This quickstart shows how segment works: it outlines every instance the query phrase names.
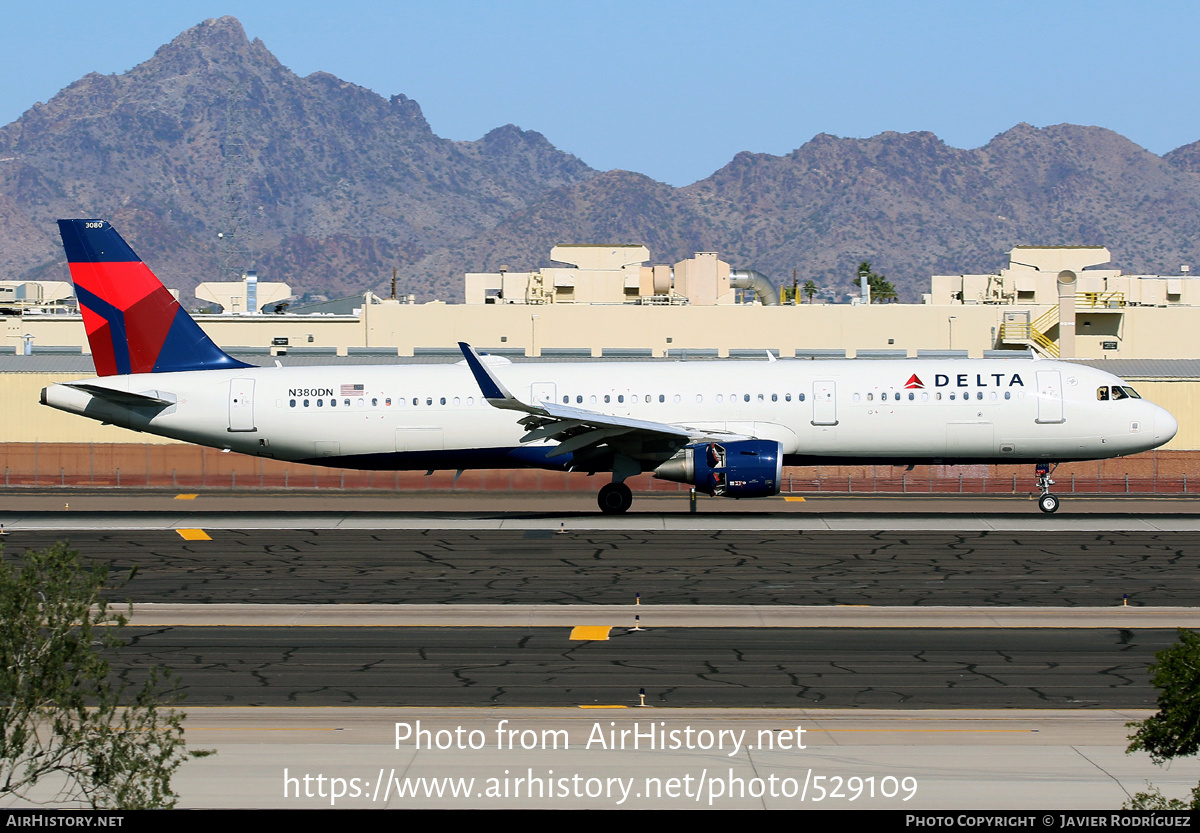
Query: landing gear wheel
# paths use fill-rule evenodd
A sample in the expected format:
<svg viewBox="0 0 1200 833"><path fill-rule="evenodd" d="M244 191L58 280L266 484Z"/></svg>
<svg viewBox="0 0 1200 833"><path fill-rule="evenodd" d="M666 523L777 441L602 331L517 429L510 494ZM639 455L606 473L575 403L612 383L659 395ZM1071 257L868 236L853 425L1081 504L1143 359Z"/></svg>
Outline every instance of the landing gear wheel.
<svg viewBox="0 0 1200 833"><path fill-rule="evenodd" d="M1058 497L1049 493L1045 493L1039 498L1038 503L1040 510L1044 513L1050 514L1056 512L1059 507L1060 501Z"/></svg>
<svg viewBox="0 0 1200 833"><path fill-rule="evenodd" d="M609 483L602 487L598 494L598 506L604 514L620 514L626 512L632 504L632 494L630 488L623 483Z"/></svg>

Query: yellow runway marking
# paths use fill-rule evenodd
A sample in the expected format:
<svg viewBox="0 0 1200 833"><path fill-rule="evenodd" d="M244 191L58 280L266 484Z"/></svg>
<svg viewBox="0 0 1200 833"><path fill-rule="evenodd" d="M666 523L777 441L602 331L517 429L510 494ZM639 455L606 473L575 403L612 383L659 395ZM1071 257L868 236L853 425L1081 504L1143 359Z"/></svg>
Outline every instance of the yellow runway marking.
<svg viewBox="0 0 1200 833"><path fill-rule="evenodd" d="M198 498L198 494L177 494L174 499L179 500L190 500Z"/></svg>
<svg viewBox="0 0 1200 833"><path fill-rule="evenodd" d="M579 708L584 709L624 709L629 707L622 705L580 705Z"/></svg>
<svg viewBox="0 0 1200 833"><path fill-rule="evenodd" d="M801 497L786 497L783 499L787 502L805 502L805 498Z"/></svg>
<svg viewBox="0 0 1200 833"><path fill-rule="evenodd" d="M609 638L610 626L577 626L572 629L569 639L575 641L607 641Z"/></svg>
<svg viewBox="0 0 1200 833"><path fill-rule="evenodd" d="M186 540L193 541L205 541L212 540L210 536L202 529L176 529L177 533Z"/></svg>

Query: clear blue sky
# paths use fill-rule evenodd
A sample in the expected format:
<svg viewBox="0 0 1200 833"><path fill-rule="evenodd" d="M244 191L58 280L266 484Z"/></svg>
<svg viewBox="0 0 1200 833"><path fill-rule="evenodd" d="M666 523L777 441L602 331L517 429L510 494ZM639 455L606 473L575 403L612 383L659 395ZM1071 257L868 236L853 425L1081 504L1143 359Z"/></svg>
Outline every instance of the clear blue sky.
<svg viewBox="0 0 1200 833"><path fill-rule="evenodd" d="M378 0L339 2L230 0L221 3L60 0L48 5L12 0L0 16L0 125L89 71L118 74L149 58L157 47L205 18L233 14L289 68L301 75L323 70L387 96L400 92L419 102L435 133L450 139L474 139L507 122L544 133L553 144L599 169L625 168L680 186L705 177L743 150L784 155L820 132L860 138L885 131L929 130L956 147L977 147L1021 120L1039 126L1067 122L1105 126L1160 154L1200 138L1200 110L1194 105L1200 64L1194 51L1200 26L1200 2L756 2L679 2Z"/></svg>

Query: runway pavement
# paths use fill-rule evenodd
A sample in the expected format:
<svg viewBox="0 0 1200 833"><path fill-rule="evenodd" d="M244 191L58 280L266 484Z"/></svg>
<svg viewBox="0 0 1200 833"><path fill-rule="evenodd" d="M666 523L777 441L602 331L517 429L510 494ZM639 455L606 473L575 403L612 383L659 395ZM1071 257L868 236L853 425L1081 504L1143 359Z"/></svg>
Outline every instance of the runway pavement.
<svg viewBox="0 0 1200 833"><path fill-rule="evenodd" d="M188 697L190 742L220 748L218 758L186 765L181 781L187 806L328 806L329 798L285 798L284 767L382 782L384 770L421 778L472 772L499 779L524 766L619 778L627 774L681 778L726 760L697 749L675 758L640 751L612 759L588 750L540 754L394 750L392 713L490 729L500 718L584 724L637 705L641 688L656 719L704 721L842 719L830 708L879 709L867 744L845 752L846 734L803 760L739 756L736 772L914 777L923 785L911 804L892 799L838 806L950 807L1116 807L1147 778L1191 787L1198 773L1179 768L1166 775L1123 753L1124 723L1155 704L1145 667L1179 627L1200 625L1200 507L1195 500L1072 499L1053 517L1013 498L821 498L802 502L703 502L695 515L678 496L639 500L631 514L613 519L593 512L590 496L479 496L207 495L32 493L9 493L0 511L8 555L66 537L87 555L140 574L122 593L135 601L133 639L120 662L131 680L158 662L176 668ZM436 798L386 800L386 806L692 806L662 797L628 805L597 797L502 799L479 794L456 803ZM760 795L712 806L799 806ZM370 740L343 744L346 722L369 726ZM1091 710L1092 731L1068 738L1080 707ZM990 730L1018 714L1030 715L1034 728ZM628 634L632 616L641 616L645 630Z"/></svg>
<svg viewBox="0 0 1200 833"><path fill-rule="evenodd" d="M306 514L279 519L300 528L279 529L192 527L204 536L187 538L175 530L15 530L3 539L9 553L48 546L65 537L87 557L103 561L122 574L137 566L137 580L118 589L114 597L142 602L337 604L491 604L496 605L631 604L639 595L644 604L724 605L1049 606L1200 606L1200 532L956 531L759 531L737 530L685 531L591 530L559 534L551 530L305 529Z"/></svg>
<svg viewBox="0 0 1200 833"><path fill-rule="evenodd" d="M566 627L293 627L131 627L114 668L124 678L138 680L146 669L163 663L174 670L187 705L282 706L633 706L643 689L650 705L678 708L804 707L925 709L932 708L1153 708L1156 695L1144 670L1155 653L1175 642L1175 631L1134 629L808 628L599 628L583 639Z"/></svg>
<svg viewBox="0 0 1200 833"><path fill-rule="evenodd" d="M632 511L619 517L600 514L591 493L508 494L474 493L265 492L260 490L239 493L226 490L203 492L10 488L0 491L0 522L8 529L169 529L191 524L223 529L286 529L294 518L303 518L304 527L316 529L553 529L586 530L874 530L895 529L969 531L999 530L1152 531L1200 530L1200 496L1120 496L1065 498L1057 515L1043 515L1029 496L931 495L838 495L734 500L700 497L692 514L686 493L638 495Z"/></svg>

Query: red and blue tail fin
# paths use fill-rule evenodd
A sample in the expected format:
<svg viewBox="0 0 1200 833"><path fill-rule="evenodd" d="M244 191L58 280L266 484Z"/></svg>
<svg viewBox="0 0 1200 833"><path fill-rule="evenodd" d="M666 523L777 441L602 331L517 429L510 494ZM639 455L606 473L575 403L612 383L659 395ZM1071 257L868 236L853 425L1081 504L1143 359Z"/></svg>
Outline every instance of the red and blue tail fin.
<svg viewBox="0 0 1200 833"><path fill-rule="evenodd" d="M250 366L227 355L208 337L108 222L101 220L70 219L58 222L98 376L235 368Z"/></svg>

